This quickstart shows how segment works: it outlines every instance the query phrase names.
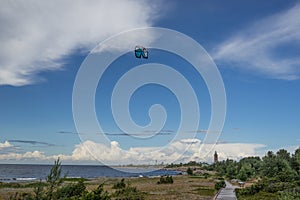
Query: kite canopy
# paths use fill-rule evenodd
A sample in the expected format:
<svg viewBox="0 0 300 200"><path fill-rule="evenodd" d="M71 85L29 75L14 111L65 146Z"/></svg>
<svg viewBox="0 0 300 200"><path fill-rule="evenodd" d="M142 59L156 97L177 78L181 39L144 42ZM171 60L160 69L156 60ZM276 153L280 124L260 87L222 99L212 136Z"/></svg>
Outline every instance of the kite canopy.
<svg viewBox="0 0 300 200"><path fill-rule="evenodd" d="M140 58L142 57L146 59L148 58L148 51L145 47L137 45L135 48L135 56L136 58Z"/></svg>

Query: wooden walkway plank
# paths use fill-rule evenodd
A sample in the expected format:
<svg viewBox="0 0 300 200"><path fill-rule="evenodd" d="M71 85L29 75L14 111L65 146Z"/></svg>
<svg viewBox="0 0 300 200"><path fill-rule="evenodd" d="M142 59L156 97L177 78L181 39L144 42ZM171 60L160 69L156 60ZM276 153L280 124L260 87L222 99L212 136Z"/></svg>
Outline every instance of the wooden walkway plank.
<svg viewBox="0 0 300 200"><path fill-rule="evenodd" d="M221 190L218 194L216 198L214 199L219 200L237 200L237 198L235 192L235 188L237 188L237 187L232 185L232 184L227 181L225 181L226 185L226 187L222 189Z"/></svg>

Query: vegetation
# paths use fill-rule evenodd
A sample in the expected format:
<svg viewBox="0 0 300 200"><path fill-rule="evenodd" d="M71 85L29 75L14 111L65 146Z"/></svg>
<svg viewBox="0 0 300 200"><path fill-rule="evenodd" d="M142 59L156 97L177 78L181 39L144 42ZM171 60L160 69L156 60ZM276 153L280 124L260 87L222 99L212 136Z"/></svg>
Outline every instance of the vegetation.
<svg viewBox="0 0 300 200"><path fill-rule="evenodd" d="M122 189L126 187L125 179L123 177L120 182L118 182L113 185L113 189Z"/></svg>
<svg viewBox="0 0 300 200"><path fill-rule="evenodd" d="M275 153L271 151L267 152L265 156L261 158L257 157L250 157L244 158L239 161L227 160L222 161L209 165L201 163L190 162L186 164L177 164L190 175L194 174L192 169L196 167L198 174L191 176L182 176L183 180L179 177L175 177L176 184L165 186L157 186L157 184L173 184L173 176L161 176L160 178L150 179L145 178L139 179L132 179L136 186L133 186L123 179L116 182L110 180L110 188L106 184L104 189L104 181L98 183L92 187L84 182L88 180L79 178L73 179L69 179L61 176L61 163L59 158L55 163L45 181L41 181L32 183L0 183L0 188L18 188L17 192L10 196L10 199L31 200L35 199L46 200L57 200L64 199L89 200L100 199L104 200L117 199L144 199L161 192L164 194L173 195L172 198L180 195L175 187L180 179L185 185L189 185L190 189L184 192L185 195L204 195L212 196L216 191L225 186L225 179L236 179L236 182L241 181L246 181L251 183L249 187L236 189L236 194L239 199L249 199L253 200L258 199L268 199L287 200L300 199L300 147L292 154L288 153L286 150L282 149ZM150 190L140 186L138 180L148 182L154 190ZM174 189L166 192L165 187ZM140 192L138 188L143 188L144 192ZM177 167L177 165L172 164L168 166ZM24 190L24 188L32 188L29 190Z"/></svg>
<svg viewBox="0 0 300 200"><path fill-rule="evenodd" d="M25 187L34 187L33 193L24 192L22 193L16 193L9 198L12 200L66 200L70 199L77 200L108 200L112 199L121 200L143 200L145 193L139 191L136 187L132 187L129 183L126 184L124 179L114 184L112 188L116 190L111 194L103 190L104 183L100 184L96 189L89 191L86 189L86 185L84 183L85 179L81 178L71 179L67 179L65 176L61 178L61 163L58 158L51 169L49 174L46 179L46 183L42 182L34 183L23 185L19 183L0 183L3 187L7 186L8 187L18 188ZM70 183L63 184L66 179ZM168 180L171 178L167 176Z"/></svg>
<svg viewBox="0 0 300 200"><path fill-rule="evenodd" d="M208 170L213 170L217 171L217 175L225 177L228 179L237 179L241 181L254 180L258 180L258 182L249 187L236 190L237 197L240 199L268 199L268 194L271 199L299 199L300 193L300 147L292 155L283 149L279 150L276 154L270 151L261 159L258 157L249 157L241 159L239 162L227 159L227 160L219 162L207 167Z"/></svg>
<svg viewBox="0 0 300 200"><path fill-rule="evenodd" d="M187 173L189 175L193 175L193 170L189 167L188 166Z"/></svg>
<svg viewBox="0 0 300 200"><path fill-rule="evenodd" d="M202 195L203 196L214 196L215 194L215 189L204 187L200 187L195 189L194 190L194 191Z"/></svg>
<svg viewBox="0 0 300 200"><path fill-rule="evenodd" d="M220 190L221 188L225 188L226 186L226 184L224 180L220 180L222 181L218 181L215 185L215 190Z"/></svg>
<svg viewBox="0 0 300 200"><path fill-rule="evenodd" d="M55 189L56 189L60 186L63 181L63 179L61 177L61 162L59 158L55 161L55 162L53 167L51 169L49 174L46 179L46 181L48 184L48 191L46 193L46 199L53 199L53 194Z"/></svg>
<svg viewBox="0 0 300 200"><path fill-rule="evenodd" d="M173 180L172 176L166 175L168 176L161 176L159 182L158 180L157 184L173 184L174 181Z"/></svg>
<svg viewBox="0 0 300 200"><path fill-rule="evenodd" d="M120 200L141 200L145 199L145 193L141 192L135 187L130 186L130 184L128 183L126 184L124 179L123 179L115 184L114 184L113 188L117 190L112 195L115 199Z"/></svg>
<svg viewBox="0 0 300 200"><path fill-rule="evenodd" d="M191 166L196 167L196 166L199 167L207 166L210 164L203 162L189 161L191 162L186 163L182 163L176 164L172 163L167 165L166 168L170 168L185 167Z"/></svg>

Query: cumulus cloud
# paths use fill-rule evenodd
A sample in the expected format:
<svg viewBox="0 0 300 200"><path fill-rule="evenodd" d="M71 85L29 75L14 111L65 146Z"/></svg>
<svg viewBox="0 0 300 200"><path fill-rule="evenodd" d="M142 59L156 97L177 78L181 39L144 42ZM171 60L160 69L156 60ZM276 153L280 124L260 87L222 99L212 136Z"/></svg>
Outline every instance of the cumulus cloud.
<svg viewBox="0 0 300 200"><path fill-rule="evenodd" d="M89 50L101 41L114 34L128 29L140 27L151 26L157 17L157 6L155 2L125 0L107 1L86 1L82 0L76 1L66 0L60 1L56 0L52 1L38 1L31 0L27 1L3 1L0 8L0 24L1 28L0 37L0 85L7 85L20 86L33 83L39 79L37 76L39 72L50 70L56 70L61 69L64 63L63 59L67 55L78 49L83 50Z"/></svg>
<svg viewBox="0 0 300 200"><path fill-rule="evenodd" d="M215 144L217 145L208 144L202 145L200 140L196 139L182 139L184 140L175 141L164 148L158 147L136 147L125 150L121 148L118 142L114 141L111 142L110 147L103 144L94 142L89 140L75 146L73 152L69 155L60 154L58 155L47 155L43 152L37 151L38 150L27 152L2 152L0 155L0 160L28 161L47 162L51 162L59 157L65 162L71 163L74 162L99 162L110 165L129 164L155 164L157 161L166 163L187 162L192 160L199 161L212 162L212 156L215 150L218 152L220 160L226 159L228 158L237 160L243 157L262 155L258 153L260 148L264 147L266 145L258 144L230 143L224 144ZM14 146L6 142L4 143L0 143L0 150L2 145L11 148ZM181 152L185 152L183 156Z"/></svg>
<svg viewBox="0 0 300 200"><path fill-rule="evenodd" d="M125 151L120 146L118 142L112 141L110 146L106 146L100 143L96 143L92 141L86 141L76 146L72 154L68 159L79 160L97 160L109 164L128 164L132 163L139 164L154 164L156 160L167 163L176 162L187 162L191 160L211 162L214 151L218 152L220 160L226 159L228 158L237 160L243 157L252 156L261 156L258 150L266 146L262 144L235 143L217 144L216 145L208 144L202 145L200 140L196 139L184 139L179 141L175 141L162 150L160 147L139 147L131 148ZM181 152L186 152L182 156Z"/></svg>
<svg viewBox="0 0 300 200"><path fill-rule="evenodd" d="M176 163L193 161L213 163L213 155L216 150L220 160L224 160L229 159L238 160L244 157L253 156L264 156L267 150L265 150L266 145L253 143L230 143L204 144L203 145L199 139L184 139L182 140L175 141L164 148L158 147L136 147L126 150L122 149L117 141L111 141L110 146L88 140L75 146L73 151L70 155L62 154L48 155L43 152L36 150L23 152L7 141L3 143L0 143L0 162L5 161L39 163L51 163L59 157L64 163L100 163L108 165L135 164L156 164L156 162L172 163ZM276 152L280 149L287 149L292 155L299 146L287 146L277 149L270 149L274 152ZM5 150L10 149L10 152ZM180 153L185 152L183 155Z"/></svg>
<svg viewBox="0 0 300 200"><path fill-rule="evenodd" d="M7 141L3 142L5 143L0 143L0 150L5 148L9 148L14 146L12 145Z"/></svg>
<svg viewBox="0 0 300 200"><path fill-rule="evenodd" d="M269 77L278 79L291 80L299 79L300 73L299 64L300 66L300 60L297 52L299 52L300 34L300 4L299 4L282 13L268 17L250 26L244 30L239 32L216 47L213 53L213 58L222 63L260 73Z"/></svg>

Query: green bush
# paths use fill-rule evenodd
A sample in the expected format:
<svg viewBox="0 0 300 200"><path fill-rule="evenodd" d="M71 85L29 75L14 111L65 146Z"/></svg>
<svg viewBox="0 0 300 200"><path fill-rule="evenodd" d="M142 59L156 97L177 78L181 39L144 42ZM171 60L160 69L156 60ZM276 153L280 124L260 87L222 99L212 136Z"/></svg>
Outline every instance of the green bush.
<svg viewBox="0 0 300 200"><path fill-rule="evenodd" d="M114 183L113 189L117 189L113 194L112 196L117 200L143 200L145 197L143 192L138 191L136 187L133 187L128 184L125 183L124 179L123 179L115 184Z"/></svg>
<svg viewBox="0 0 300 200"><path fill-rule="evenodd" d="M226 186L226 184L224 180L222 180L220 181L215 184L215 188L216 190L220 190L221 188L225 188Z"/></svg>
<svg viewBox="0 0 300 200"><path fill-rule="evenodd" d="M295 191L290 191L292 192L286 191L284 192L280 192L280 194L278 200L300 200L300 193Z"/></svg>
<svg viewBox="0 0 300 200"><path fill-rule="evenodd" d="M124 179L125 178L121 179L121 181L116 183L113 185L113 189L121 189L126 187L126 184Z"/></svg>
<svg viewBox="0 0 300 200"><path fill-rule="evenodd" d="M168 176L161 176L159 182L158 180L157 184L173 184L174 181L173 180L172 176L166 175Z"/></svg>
<svg viewBox="0 0 300 200"><path fill-rule="evenodd" d="M90 192L84 193L83 194L81 198L78 199L83 200L110 200L111 198L111 197L108 193L107 191L104 191L103 186L105 184L100 184L96 189Z"/></svg>
<svg viewBox="0 0 300 200"><path fill-rule="evenodd" d="M117 190L113 195L116 199L117 200L141 200L145 199L144 194L145 193L143 193L139 191L138 191L136 187L126 186L125 188Z"/></svg>
<svg viewBox="0 0 300 200"><path fill-rule="evenodd" d="M85 187L83 179L81 179L75 184L69 184L65 186L58 188L55 194L55 197L58 199L67 199L71 197L81 197L82 195L86 190L86 185Z"/></svg>
<svg viewBox="0 0 300 200"><path fill-rule="evenodd" d="M193 171L189 166L187 169L187 174L189 175L193 175Z"/></svg>

